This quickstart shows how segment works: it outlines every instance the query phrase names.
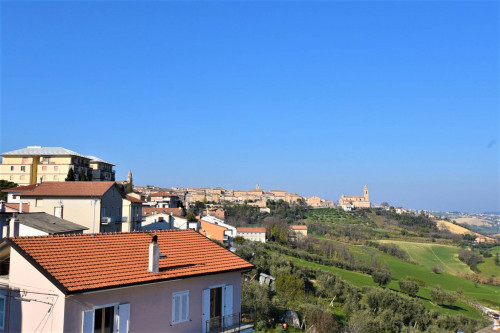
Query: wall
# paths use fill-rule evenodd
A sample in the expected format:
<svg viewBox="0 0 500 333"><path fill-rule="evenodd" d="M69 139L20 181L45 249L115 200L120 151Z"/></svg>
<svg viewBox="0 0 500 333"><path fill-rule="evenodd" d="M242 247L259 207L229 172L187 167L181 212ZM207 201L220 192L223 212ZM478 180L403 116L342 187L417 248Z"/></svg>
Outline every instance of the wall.
<svg viewBox="0 0 500 333"><path fill-rule="evenodd" d="M44 212L51 215L54 215L54 207L60 207L60 202L62 199L63 207L63 219L76 223L89 228L89 230L83 231L86 233L99 232L101 205L99 198L96 202L94 207L94 200L90 198L65 198L61 199L57 198L43 198L43 205L37 207L35 198L30 198L24 197L21 201L30 203L30 212Z"/></svg>
<svg viewBox="0 0 500 333"><path fill-rule="evenodd" d="M224 233L227 229L227 228L220 226L201 220L200 223L200 233L211 239L214 239L220 241L224 241Z"/></svg>
<svg viewBox="0 0 500 333"><path fill-rule="evenodd" d="M117 189L116 186L112 186L103 196L101 199L101 217L111 217L112 221L117 222L106 226L101 225L101 232L117 232L121 231L122 227L121 225L123 204L122 203L123 199Z"/></svg>
<svg viewBox="0 0 500 333"><path fill-rule="evenodd" d="M266 238L265 237L266 233L265 232L261 233L254 233L238 232L237 236L240 236L248 240L255 241L263 242L264 243L266 242Z"/></svg>
<svg viewBox="0 0 500 333"><path fill-rule="evenodd" d="M202 293L204 289L223 284L233 284L233 313L239 313L241 301L241 272L234 272L163 282L106 291L75 295L67 297L64 322L64 330L68 332L80 332L82 325L83 311L91 310L95 306L117 303L130 303L130 332L201 332L202 318ZM172 325L172 293L189 290L189 321Z"/></svg>
<svg viewBox="0 0 500 333"><path fill-rule="evenodd" d="M20 296L24 299L33 301L22 301L16 300L12 297L8 297L8 307L6 315L6 322L8 322L8 326L5 331L16 332L63 332L65 299L64 295L49 281L37 270L30 264L16 251L11 248L10 257L9 284L11 296ZM1 293L5 294L9 292L5 289L1 289ZM50 304L41 303L33 300L39 300ZM53 310L49 311L53 305Z"/></svg>

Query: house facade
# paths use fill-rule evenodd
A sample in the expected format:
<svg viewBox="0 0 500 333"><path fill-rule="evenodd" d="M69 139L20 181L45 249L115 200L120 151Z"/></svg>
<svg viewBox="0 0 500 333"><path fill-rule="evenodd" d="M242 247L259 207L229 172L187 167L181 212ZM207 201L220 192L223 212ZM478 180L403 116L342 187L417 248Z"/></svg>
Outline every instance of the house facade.
<svg viewBox="0 0 500 333"><path fill-rule="evenodd" d="M264 227L240 227L238 228L237 229L237 236L240 236L248 240L253 241L257 241L265 243L266 241L266 228Z"/></svg>
<svg viewBox="0 0 500 333"><path fill-rule="evenodd" d="M0 258L5 261L8 257L10 265L2 265L3 274L0 280L0 313L3 331L65 332L211 332L223 327L240 326L241 282L241 272L254 268L251 264L192 230L179 231L145 232L111 234L79 235L60 237L24 237L4 240L0 245ZM184 243L193 245L185 248Z"/></svg>
<svg viewBox="0 0 500 333"><path fill-rule="evenodd" d="M117 187L114 182L48 182L40 184L33 190L21 193L20 196L23 203L28 203L30 207L30 212L44 212L67 220L81 225L88 228L85 232L91 233L104 232L117 232L122 231L122 219L123 199Z"/></svg>

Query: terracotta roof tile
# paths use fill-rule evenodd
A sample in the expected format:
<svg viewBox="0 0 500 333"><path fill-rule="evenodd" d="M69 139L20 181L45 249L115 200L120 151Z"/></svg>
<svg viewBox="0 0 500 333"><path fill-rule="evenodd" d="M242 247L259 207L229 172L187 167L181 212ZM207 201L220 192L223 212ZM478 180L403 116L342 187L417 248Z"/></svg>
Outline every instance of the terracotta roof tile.
<svg viewBox="0 0 500 333"><path fill-rule="evenodd" d="M141 200L136 198L129 195L126 195L125 199L132 202L140 203L144 203L145 202Z"/></svg>
<svg viewBox="0 0 500 333"><path fill-rule="evenodd" d="M37 185L36 184L32 184L32 185L19 186L6 189L3 189L2 192L15 193L19 193L29 191L31 191L36 188Z"/></svg>
<svg viewBox="0 0 500 333"><path fill-rule="evenodd" d="M172 213L177 216L182 216L182 209L180 208L171 208L151 207L142 207L142 212L143 216L147 216L159 214L168 214Z"/></svg>
<svg viewBox="0 0 500 333"><path fill-rule="evenodd" d="M150 193L149 195L151 197L176 197L177 195L171 193L161 191L159 192Z"/></svg>
<svg viewBox="0 0 500 333"><path fill-rule="evenodd" d="M91 181L87 182L83 181L81 182L44 182L31 191L22 193L21 196L26 197L59 196L75 196L82 197L91 196L102 197L116 182L104 182Z"/></svg>
<svg viewBox="0 0 500 333"><path fill-rule="evenodd" d="M245 233L259 233L266 232L266 228L264 227L241 227L236 229L239 234L240 232Z"/></svg>
<svg viewBox="0 0 500 333"><path fill-rule="evenodd" d="M11 209L16 211L17 213L19 210L19 203L5 203L5 207L7 208L7 207ZM30 207L29 203L23 203L23 212L28 212L30 211Z"/></svg>
<svg viewBox="0 0 500 333"><path fill-rule="evenodd" d="M254 268L252 264L216 244L207 238L192 230L169 230L165 231L74 235L60 236L21 237L4 240L18 251L27 253L26 258L36 265L40 265L45 275L67 294L99 289L108 289L126 285L150 283L166 280L249 269ZM160 259L160 273L147 272L149 247L153 235L157 235L161 253L166 255L166 259Z"/></svg>
<svg viewBox="0 0 500 333"><path fill-rule="evenodd" d="M292 225L291 228L293 230L307 230L307 226L305 225Z"/></svg>

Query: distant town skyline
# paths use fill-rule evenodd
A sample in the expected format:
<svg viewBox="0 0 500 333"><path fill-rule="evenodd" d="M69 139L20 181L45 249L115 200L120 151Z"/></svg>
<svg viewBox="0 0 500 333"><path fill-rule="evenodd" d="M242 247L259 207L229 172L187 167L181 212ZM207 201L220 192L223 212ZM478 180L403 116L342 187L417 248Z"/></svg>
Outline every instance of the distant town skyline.
<svg viewBox="0 0 500 333"><path fill-rule="evenodd" d="M338 202L340 195L362 195L366 183L373 203L388 201L391 205L417 209L478 212L500 211L499 132L500 89L499 84L499 2L489 2L147 2L6 2L0 3L2 30L0 149L1 153L33 145L62 147L101 158L116 165L116 180L125 180L130 168L136 185L215 187L249 190L259 183L263 189L279 189Z"/></svg>

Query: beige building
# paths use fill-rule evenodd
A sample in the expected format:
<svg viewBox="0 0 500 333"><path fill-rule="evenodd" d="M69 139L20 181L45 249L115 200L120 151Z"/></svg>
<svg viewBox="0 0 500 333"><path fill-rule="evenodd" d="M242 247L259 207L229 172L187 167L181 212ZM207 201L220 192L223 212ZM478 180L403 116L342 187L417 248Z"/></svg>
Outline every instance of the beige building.
<svg viewBox="0 0 500 333"><path fill-rule="evenodd" d="M367 185L365 185L364 190L363 196L348 196L342 195L340 199L339 200L339 205L342 206L347 205L351 205L357 208L369 208L371 207L371 203L369 200L369 194Z"/></svg>
<svg viewBox="0 0 500 333"><path fill-rule="evenodd" d="M115 172L113 169L114 164L112 164L94 156L87 156L90 160L90 166L92 169L92 181L115 181Z"/></svg>
<svg viewBox="0 0 500 333"><path fill-rule="evenodd" d="M129 195L125 195L127 196L123 199L122 210L122 231L126 232L138 230L141 225L142 219L142 206L144 202L141 200Z"/></svg>
<svg viewBox="0 0 500 333"><path fill-rule="evenodd" d="M69 170L73 169L77 181L81 172L83 172L88 179L92 179L96 175L96 180L112 180L114 177L114 172L110 163L97 159L92 163L92 159L88 157L67 149L60 147L27 146L29 147L13 151L2 153L2 164L0 164L0 179L14 182L20 185L27 185L50 181L63 182L66 178ZM97 170L94 174L92 165L96 166Z"/></svg>
<svg viewBox="0 0 500 333"><path fill-rule="evenodd" d="M114 182L47 182L38 185L34 190L20 193L21 202L29 204L30 212L44 212L78 224L88 228L84 233L113 232L118 232L122 231L122 218L123 200L121 194Z"/></svg>
<svg viewBox="0 0 500 333"><path fill-rule="evenodd" d="M307 198L307 204L312 207L317 208L317 207L321 207L323 206L321 198L320 198L316 196L311 196Z"/></svg>
<svg viewBox="0 0 500 333"><path fill-rule="evenodd" d="M291 225L290 228L292 235L300 236L303 237L307 236L308 230L307 226L305 225Z"/></svg>
<svg viewBox="0 0 500 333"><path fill-rule="evenodd" d="M240 227L238 228L237 229L237 236L243 237L245 239L252 241L256 241L265 243L266 241L266 228L264 227Z"/></svg>

